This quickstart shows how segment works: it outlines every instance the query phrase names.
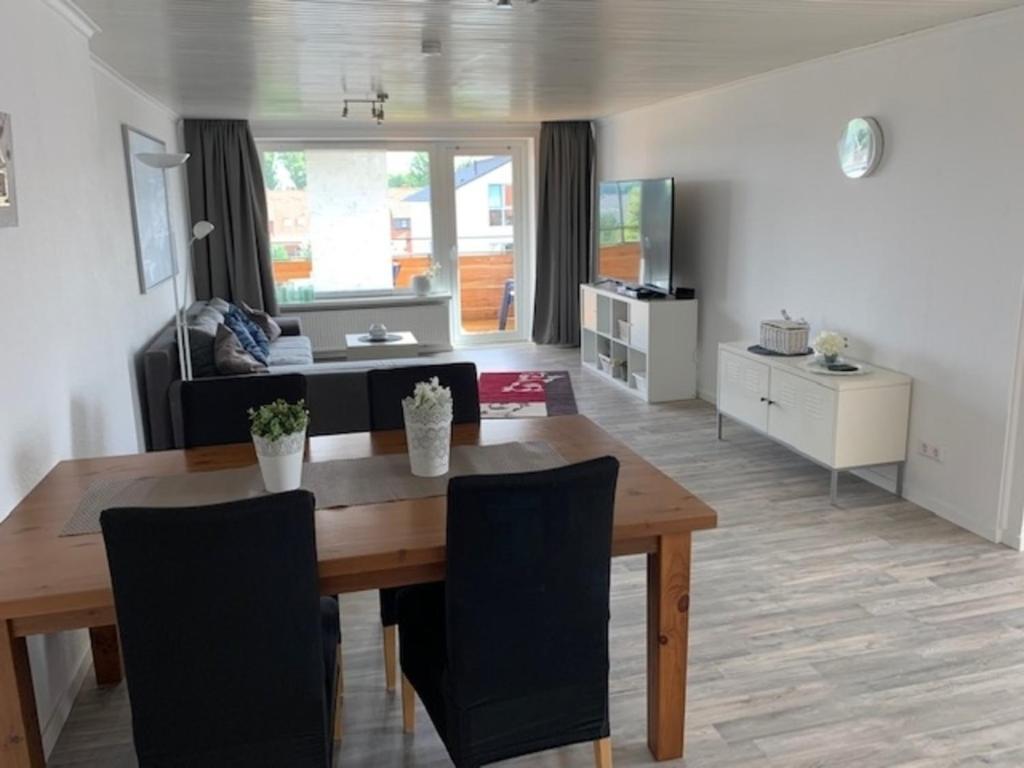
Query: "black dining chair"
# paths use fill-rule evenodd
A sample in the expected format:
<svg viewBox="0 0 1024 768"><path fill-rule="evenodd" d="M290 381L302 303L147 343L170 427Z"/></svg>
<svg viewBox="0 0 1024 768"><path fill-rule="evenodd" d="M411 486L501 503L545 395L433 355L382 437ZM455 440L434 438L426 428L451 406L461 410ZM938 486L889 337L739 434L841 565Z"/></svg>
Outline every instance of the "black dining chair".
<svg viewBox="0 0 1024 768"><path fill-rule="evenodd" d="M368 373L368 384L371 431L403 429L404 417L401 401L412 394L416 383L438 378L440 384L451 389L453 401L453 424L479 423L481 419L477 370L474 362L457 363L374 369ZM380 590L380 610L383 629L383 643L386 686L388 690L395 690L397 674L396 633L397 618L395 606L396 589Z"/></svg>
<svg viewBox="0 0 1024 768"><path fill-rule="evenodd" d="M473 362L407 366L403 367L373 369L368 372L368 383L371 431L402 429L405 425L401 400L411 395L416 384L437 377L441 385L451 389L453 400L453 423L457 424L481 422L477 368Z"/></svg>
<svg viewBox="0 0 1024 768"><path fill-rule="evenodd" d="M330 768L334 749L332 735L340 736L340 625L337 599L319 596L313 496L304 490L216 505L185 508L123 508L103 510L101 516L132 716L134 742L140 768Z"/></svg>
<svg viewBox="0 0 1024 768"><path fill-rule="evenodd" d="M446 581L401 589L398 598L404 729L412 733L417 692L457 768L467 768L574 743L593 742L598 768L611 768L608 691L609 658L608 649L610 564L614 500L619 464L615 458L607 457L553 470L515 475L456 477L448 487Z"/></svg>
<svg viewBox="0 0 1024 768"><path fill-rule="evenodd" d="M305 376L298 374L277 374L273 375L252 375L203 379L181 382L180 389L184 444L187 448L245 442L250 440L248 410L281 399L294 403L306 399L307 382Z"/></svg>

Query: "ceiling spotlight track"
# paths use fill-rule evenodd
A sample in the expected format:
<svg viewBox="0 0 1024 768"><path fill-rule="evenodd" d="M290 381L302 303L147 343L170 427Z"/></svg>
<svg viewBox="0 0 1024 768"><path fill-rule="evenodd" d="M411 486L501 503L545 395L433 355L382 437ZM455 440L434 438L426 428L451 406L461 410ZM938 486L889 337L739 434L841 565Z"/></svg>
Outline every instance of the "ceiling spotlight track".
<svg viewBox="0 0 1024 768"><path fill-rule="evenodd" d="M382 124L385 118L384 105L390 96L385 92L378 92L374 98L347 98L343 100L343 106L341 118L349 118L349 108L351 104L369 104L371 118L375 120L378 125Z"/></svg>

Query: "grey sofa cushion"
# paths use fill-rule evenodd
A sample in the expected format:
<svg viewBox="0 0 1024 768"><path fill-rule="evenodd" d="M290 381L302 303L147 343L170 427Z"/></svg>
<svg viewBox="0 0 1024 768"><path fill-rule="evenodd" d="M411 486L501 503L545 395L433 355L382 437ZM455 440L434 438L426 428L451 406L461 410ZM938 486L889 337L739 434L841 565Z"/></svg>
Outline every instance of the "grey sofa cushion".
<svg viewBox="0 0 1024 768"><path fill-rule="evenodd" d="M222 298L214 297L207 302L207 306L225 315L230 310L231 304Z"/></svg>
<svg viewBox="0 0 1024 768"><path fill-rule="evenodd" d="M197 379L218 375L215 359L215 345L218 326L222 324L224 319L222 314L209 307L204 307L194 318L189 320L189 345L193 374Z"/></svg>
<svg viewBox="0 0 1024 768"><path fill-rule="evenodd" d="M270 343L268 358L268 364L273 370L280 366L293 365L308 366L314 363L310 338L303 336L284 336Z"/></svg>
<svg viewBox="0 0 1024 768"><path fill-rule="evenodd" d="M265 371L266 367L245 350L235 333L225 325L218 326L215 344L215 360L218 373L222 375L253 373Z"/></svg>
<svg viewBox="0 0 1024 768"><path fill-rule="evenodd" d="M270 315L263 311L254 309L244 302L241 302L241 308L251 321L259 327L270 342L277 340L282 334L282 329L274 319Z"/></svg>

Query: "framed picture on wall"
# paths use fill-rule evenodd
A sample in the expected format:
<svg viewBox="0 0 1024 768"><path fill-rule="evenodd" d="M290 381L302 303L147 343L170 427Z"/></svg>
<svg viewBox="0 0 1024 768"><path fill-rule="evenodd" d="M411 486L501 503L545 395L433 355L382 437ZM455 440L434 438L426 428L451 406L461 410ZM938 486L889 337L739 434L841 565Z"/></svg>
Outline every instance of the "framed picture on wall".
<svg viewBox="0 0 1024 768"><path fill-rule="evenodd" d="M141 153L166 153L166 143L125 124L122 128L127 167L137 261L141 292L145 293L155 286L174 276L177 271L172 244L166 179L164 170L143 164L137 156Z"/></svg>
<svg viewBox="0 0 1024 768"><path fill-rule="evenodd" d="M15 190L13 140L11 114L0 111L0 227L12 227L18 224L16 191Z"/></svg>

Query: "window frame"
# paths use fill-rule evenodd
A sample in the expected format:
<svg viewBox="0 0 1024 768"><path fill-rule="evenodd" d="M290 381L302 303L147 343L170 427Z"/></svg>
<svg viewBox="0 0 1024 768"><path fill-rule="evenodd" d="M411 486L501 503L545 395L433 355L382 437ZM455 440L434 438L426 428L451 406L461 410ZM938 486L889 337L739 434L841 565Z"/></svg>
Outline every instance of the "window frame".
<svg viewBox="0 0 1024 768"><path fill-rule="evenodd" d="M445 263L439 256L439 246L444 247L438 236L439 219L437 186L440 161L443 143L429 140L417 141L395 140L355 140L257 139L255 144L262 160L263 152L279 152L321 150L346 150L350 151L373 150L392 152L427 152L429 163L431 198L431 220L432 226L431 247L432 261ZM312 304L375 298L387 298L406 299L416 296L411 287L386 289L338 291L317 291L314 285L313 300L280 303L283 308ZM442 274L434 280L435 289L430 295L439 297L451 294L450 270L442 270Z"/></svg>

